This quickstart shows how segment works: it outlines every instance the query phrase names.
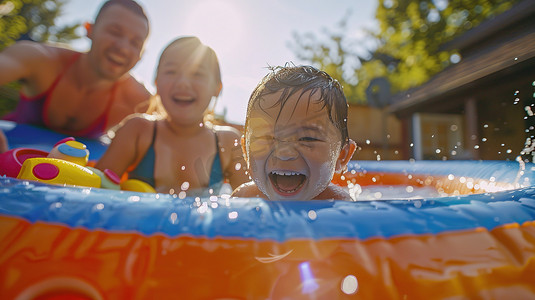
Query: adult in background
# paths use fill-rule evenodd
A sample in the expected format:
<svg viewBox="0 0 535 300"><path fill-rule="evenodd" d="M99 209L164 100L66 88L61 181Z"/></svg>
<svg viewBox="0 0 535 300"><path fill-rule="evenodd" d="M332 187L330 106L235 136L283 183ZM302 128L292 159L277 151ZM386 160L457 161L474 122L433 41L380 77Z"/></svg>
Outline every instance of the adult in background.
<svg viewBox="0 0 535 300"><path fill-rule="evenodd" d="M133 0L109 0L102 5L93 24L86 24L87 36L91 41L91 49L87 52L83 53L61 47L28 41L20 41L0 52L0 86L15 81L21 81L20 100L16 109L3 118L7 120L43 126L47 127L55 131L74 136L95 138L101 135L128 115L142 109L144 101L148 103L150 92L128 73L140 59L149 31L149 21L142 7Z"/></svg>

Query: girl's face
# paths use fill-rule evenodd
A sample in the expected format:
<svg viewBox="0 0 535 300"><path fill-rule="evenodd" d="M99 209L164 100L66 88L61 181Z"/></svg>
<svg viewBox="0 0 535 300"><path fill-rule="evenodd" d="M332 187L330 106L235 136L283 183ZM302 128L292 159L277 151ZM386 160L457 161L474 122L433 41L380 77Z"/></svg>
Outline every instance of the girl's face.
<svg viewBox="0 0 535 300"><path fill-rule="evenodd" d="M171 45L164 52L157 72L156 81L157 92L168 115L173 121L179 124L190 124L202 122L205 111L213 97L218 95L221 89L221 84L218 80L214 70L214 66L210 64L209 60L204 58L206 49L204 46L199 47L197 51L190 51L190 47L184 48L179 42Z"/></svg>
<svg viewBox="0 0 535 300"><path fill-rule="evenodd" d="M282 110L277 102L281 92L264 96L250 112L249 123L245 138L246 142L245 146L249 165L249 170L258 188L271 200L311 200L327 188L339 163L341 147L341 135L339 131L331 122L322 104L317 102L317 96L311 96L309 91L301 96L299 92L290 97Z"/></svg>

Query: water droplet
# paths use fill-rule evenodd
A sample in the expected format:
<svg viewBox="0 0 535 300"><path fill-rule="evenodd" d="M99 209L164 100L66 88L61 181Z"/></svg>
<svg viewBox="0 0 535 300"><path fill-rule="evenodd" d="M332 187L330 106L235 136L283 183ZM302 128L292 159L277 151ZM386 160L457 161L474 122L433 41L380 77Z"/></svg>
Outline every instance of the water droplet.
<svg viewBox="0 0 535 300"><path fill-rule="evenodd" d="M482 141L485 142L487 141L487 138L483 137L485 138L482 138Z"/></svg>
<svg viewBox="0 0 535 300"><path fill-rule="evenodd" d="M205 125L202 123L203 122L199 123L199 127L203 127Z"/></svg>
<svg viewBox="0 0 535 300"><path fill-rule="evenodd" d="M422 202L418 200L416 202L415 200L413 204L415 208L421 208L422 204Z"/></svg>
<svg viewBox="0 0 535 300"><path fill-rule="evenodd" d="M202 203L198 209L197 208L198 213L202 214L207 212L208 210L208 205L205 201L204 203Z"/></svg>
<svg viewBox="0 0 535 300"><path fill-rule="evenodd" d="M380 192L375 192L374 195L375 198L378 199L382 198L382 193Z"/></svg>
<svg viewBox="0 0 535 300"><path fill-rule="evenodd" d="M342 280L341 287L342 292L348 295L350 295L356 293L358 289L358 282L357 278L353 275L348 275Z"/></svg>
<svg viewBox="0 0 535 300"><path fill-rule="evenodd" d="M229 211L228 218L232 220L233 220L237 218L238 218L238 212L234 211L230 212Z"/></svg>
<svg viewBox="0 0 535 300"><path fill-rule="evenodd" d="M177 224L178 222L178 217L177 213L173 212L169 217L169 220L171 224Z"/></svg>
<svg viewBox="0 0 535 300"><path fill-rule="evenodd" d="M238 144L239 144L237 139L235 139L234 144L234 146L238 146Z"/></svg>
<svg viewBox="0 0 535 300"><path fill-rule="evenodd" d="M236 163L235 165L235 169L236 171L240 170L242 166L241 163Z"/></svg>
<svg viewBox="0 0 535 300"><path fill-rule="evenodd" d="M454 180L455 176L453 174L449 174L448 177L449 180Z"/></svg>
<svg viewBox="0 0 535 300"><path fill-rule="evenodd" d="M414 190L413 186L408 186L407 185L406 190L408 193L412 193Z"/></svg>
<svg viewBox="0 0 535 300"><path fill-rule="evenodd" d="M99 203L95 205L94 208L96 210L102 210L104 209L104 205L103 203Z"/></svg>
<svg viewBox="0 0 535 300"><path fill-rule="evenodd" d="M475 149L479 149L479 145L475 145L474 148Z"/></svg>
<svg viewBox="0 0 535 300"><path fill-rule="evenodd" d="M140 201L140 197L138 196L132 196L128 197L127 201L133 202L137 202Z"/></svg>
<svg viewBox="0 0 535 300"><path fill-rule="evenodd" d="M461 56L458 54L452 54L450 57L450 62L454 64L456 64L460 62L461 60Z"/></svg>
<svg viewBox="0 0 535 300"><path fill-rule="evenodd" d="M183 165L182 167L181 165L181 169L183 172L186 168L187 167Z"/></svg>
<svg viewBox="0 0 535 300"><path fill-rule="evenodd" d="M413 147L415 145L412 143L411 142L410 147Z"/></svg>
<svg viewBox="0 0 535 300"><path fill-rule="evenodd" d="M187 195L185 191L181 191L178 195L179 199L183 199L186 198Z"/></svg>
<svg viewBox="0 0 535 300"><path fill-rule="evenodd" d="M211 202L215 202L218 201L218 197L214 195L211 195L213 196L209 196L211 197L209 198Z"/></svg>
<svg viewBox="0 0 535 300"><path fill-rule="evenodd" d="M190 186L189 182L185 181L186 182L183 182L181 186L181 190L184 191L188 190Z"/></svg>
<svg viewBox="0 0 535 300"><path fill-rule="evenodd" d="M308 213L308 218L311 220L316 220L317 216L317 213L313 210L309 210Z"/></svg>
<svg viewBox="0 0 535 300"><path fill-rule="evenodd" d="M488 124L483 124L485 125L482 127L487 128L490 126Z"/></svg>
<svg viewBox="0 0 535 300"><path fill-rule="evenodd" d="M366 142L366 144L370 144L371 142L371 141L367 139Z"/></svg>
<svg viewBox="0 0 535 300"><path fill-rule="evenodd" d="M506 153L510 154L511 152L512 154L512 150L511 149L507 149Z"/></svg>
<svg viewBox="0 0 535 300"><path fill-rule="evenodd" d="M457 151L453 150L451 152L452 157L453 156L457 155Z"/></svg>
<svg viewBox="0 0 535 300"><path fill-rule="evenodd" d="M435 150L436 154L437 154L441 153L441 149L437 149Z"/></svg>

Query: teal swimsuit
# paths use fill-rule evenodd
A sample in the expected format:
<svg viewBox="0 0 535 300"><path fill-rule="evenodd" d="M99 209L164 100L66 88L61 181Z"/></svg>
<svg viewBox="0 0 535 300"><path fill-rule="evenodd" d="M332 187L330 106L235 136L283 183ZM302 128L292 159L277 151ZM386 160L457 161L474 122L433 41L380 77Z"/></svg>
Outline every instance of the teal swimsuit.
<svg viewBox="0 0 535 300"><path fill-rule="evenodd" d="M157 124L155 121L154 125L152 141L145 155L136 167L136 168L129 173L129 178L141 180L149 184L154 187L155 185L154 175L155 155L154 145L157 129ZM212 190L214 195L219 194L224 179L220 156L218 137L214 131L214 133L216 144L216 154L213 161L210 174L209 185L206 191L210 189ZM207 195L207 193L201 193ZM191 194L186 191L189 195Z"/></svg>

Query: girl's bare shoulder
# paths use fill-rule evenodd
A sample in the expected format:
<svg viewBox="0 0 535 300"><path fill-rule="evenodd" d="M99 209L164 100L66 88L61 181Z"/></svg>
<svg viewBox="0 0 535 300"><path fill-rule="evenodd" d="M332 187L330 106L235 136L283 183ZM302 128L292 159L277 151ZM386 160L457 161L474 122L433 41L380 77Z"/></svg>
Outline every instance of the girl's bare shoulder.
<svg viewBox="0 0 535 300"><path fill-rule="evenodd" d="M212 128L217 134L221 143L230 145L231 144L233 145L240 142L241 136L241 132L235 128L230 126L224 126L216 125Z"/></svg>
<svg viewBox="0 0 535 300"><path fill-rule="evenodd" d="M156 118L150 115L146 114L131 114L122 120L113 130L117 132L122 131L126 131L134 133L142 134L152 129L154 125L157 120Z"/></svg>

